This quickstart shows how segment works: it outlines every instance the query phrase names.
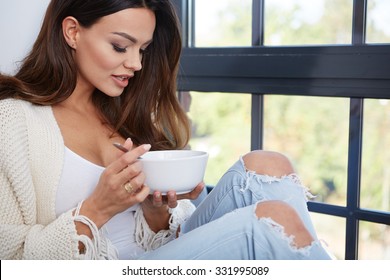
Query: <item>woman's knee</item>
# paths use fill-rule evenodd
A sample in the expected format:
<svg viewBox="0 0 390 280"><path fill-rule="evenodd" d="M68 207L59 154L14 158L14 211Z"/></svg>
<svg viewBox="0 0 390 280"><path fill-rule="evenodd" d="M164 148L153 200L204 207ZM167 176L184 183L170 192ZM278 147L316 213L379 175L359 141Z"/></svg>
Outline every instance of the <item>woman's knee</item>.
<svg viewBox="0 0 390 280"><path fill-rule="evenodd" d="M266 175L279 177L290 174L295 172L292 164L288 158L284 155L280 153L271 151L256 150L246 154L243 158L245 165L248 170L254 171L259 174L263 174Z"/></svg>
<svg viewBox="0 0 390 280"><path fill-rule="evenodd" d="M296 211L291 206L284 202L280 201L265 201L258 203L255 211L258 218L271 218L275 222L284 228L284 233L288 236L293 236L294 244L299 248L307 246L311 244L314 240L310 233L305 226L303 222Z"/></svg>

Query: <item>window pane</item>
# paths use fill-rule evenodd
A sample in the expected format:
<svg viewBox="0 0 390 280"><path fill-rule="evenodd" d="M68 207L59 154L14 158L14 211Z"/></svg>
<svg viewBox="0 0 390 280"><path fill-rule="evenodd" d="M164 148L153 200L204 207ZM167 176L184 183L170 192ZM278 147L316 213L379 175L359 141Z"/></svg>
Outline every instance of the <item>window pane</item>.
<svg viewBox="0 0 390 280"><path fill-rule="evenodd" d="M390 211L390 129L390 100L382 100L366 99L364 105L363 147L362 171L361 180L361 199L360 204L362 208L369 208L377 210Z"/></svg>
<svg viewBox="0 0 390 280"><path fill-rule="evenodd" d="M367 43L390 43L390 19L389 15L390 9L390 0L368 0L367 23L367 30L366 39Z"/></svg>
<svg viewBox="0 0 390 280"><path fill-rule="evenodd" d="M317 201L325 202L338 205L345 205L346 201L347 167L349 116L349 99L345 98L286 96L266 95L264 103L264 148L282 152L287 155L294 164L303 182L316 197Z"/></svg>
<svg viewBox="0 0 390 280"><path fill-rule="evenodd" d="M329 44L351 44L352 36L352 23L353 1L349 0L313 0L309 1L303 0L265 0L265 28L264 45L306 45Z"/></svg>
<svg viewBox="0 0 390 280"><path fill-rule="evenodd" d="M252 0L219 0L215 1L205 0L194 0L195 10L195 39L194 46L199 47L213 47L236 46L251 46L251 26L252 14L251 10Z"/></svg>
<svg viewBox="0 0 390 280"><path fill-rule="evenodd" d="M386 225L367 222L362 221L359 225L359 247L358 251L359 255L358 259L386 260L390 260L390 226Z"/></svg>
<svg viewBox="0 0 390 280"><path fill-rule="evenodd" d="M346 223L344 218L337 217L318 213L310 212L311 217L315 228L317 232L318 239L324 241L328 249L338 260L345 259L345 239Z"/></svg>
<svg viewBox="0 0 390 280"><path fill-rule="evenodd" d="M247 94L217 93L209 93L191 92L191 101L189 115L192 122L192 138L190 142L191 148L195 150L203 150L209 152L209 159L205 176L205 183L209 185L215 185L220 178L230 166L238 160L240 156L250 151L251 115L251 95Z"/></svg>

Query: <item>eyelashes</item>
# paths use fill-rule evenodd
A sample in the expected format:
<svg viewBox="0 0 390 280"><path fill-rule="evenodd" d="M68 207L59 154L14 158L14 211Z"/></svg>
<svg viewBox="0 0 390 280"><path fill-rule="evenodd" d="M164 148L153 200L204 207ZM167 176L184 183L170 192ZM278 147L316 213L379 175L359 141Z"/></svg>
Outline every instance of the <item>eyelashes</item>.
<svg viewBox="0 0 390 280"><path fill-rule="evenodd" d="M117 45L113 44L112 44L114 51L118 52L119 53L125 53L126 52L126 48L122 48Z"/></svg>
<svg viewBox="0 0 390 280"><path fill-rule="evenodd" d="M112 44L114 51L118 52L119 53L126 53L127 49L128 48L124 48L117 46L119 45L113 44ZM140 49L140 51L139 51L141 55L145 55L143 54L147 53L147 49Z"/></svg>

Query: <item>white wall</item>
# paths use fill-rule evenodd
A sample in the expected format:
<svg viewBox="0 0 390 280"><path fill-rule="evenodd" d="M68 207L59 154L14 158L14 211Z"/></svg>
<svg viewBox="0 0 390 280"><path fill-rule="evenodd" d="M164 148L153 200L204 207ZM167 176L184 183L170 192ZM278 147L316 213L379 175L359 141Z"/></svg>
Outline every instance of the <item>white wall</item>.
<svg viewBox="0 0 390 280"><path fill-rule="evenodd" d="M14 74L17 68L17 62L23 59L25 55L29 52L39 31L45 11L50 1L48 0L0 0L0 73Z"/></svg>

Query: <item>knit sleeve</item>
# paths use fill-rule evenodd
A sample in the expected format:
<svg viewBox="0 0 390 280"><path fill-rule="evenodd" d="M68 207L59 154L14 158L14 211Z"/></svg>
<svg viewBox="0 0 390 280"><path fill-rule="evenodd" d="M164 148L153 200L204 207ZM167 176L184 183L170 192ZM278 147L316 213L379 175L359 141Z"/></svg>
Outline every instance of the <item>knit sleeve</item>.
<svg viewBox="0 0 390 280"><path fill-rule="evenodd" d="M26 123L26 118L21 106L22 101L10 100L0 100L0 198L0 259L71 259L77 257L77 244L75 226L71 224L71 218L62 217L55 221L43 224L39 218L37 207L37 197L29 159L28 129Z"/></svg>
<svg viewBox="0 0 390 280"><path fill-rule="evenodd" d="M135 215L136 224L135 237L137 244L146 251L154 250L176 238L177 230L180 225L186 220L190 217L195 210L195 207L190 200L186 199L184 200L179 200L176 208L170 209L169 229L165 230L161 230L156 233L151 230L143 214L142 207L139 207L136 212Z"/></svg>
<svg viewBox="0 0 390 280"><path fill-rule="evenodd" d="M42 135L49 134L53 127L40 128L48 123L38 119L30 120L31 116L26 117L26 110L32 110L22 101L8 99L0 101L0 259L82 259L87 257L96 258L109 258L110 256L100 243L96 245L96 240L100 240L100 232L96 234L97 238L89 243L85 237L77 235L75 220L81 218L73 213L74 209L56 218L52 203L46 202L56 188L55 183L43 184L38 182L36 177L45 178L50 177L54 171L49 162L49 168L37 168L37 165L32 163L29 137L31 133L30 128L26 123L34 121L37 127L43 130ZM80 241L86 244L88 255L80 254L78 248ZM34 141L44 141L41 136ZM44 154L48 152L43 149L39 149ZM44 119L48 115L43 115ZM97 246L101 249L96 250Z"/></svg>

